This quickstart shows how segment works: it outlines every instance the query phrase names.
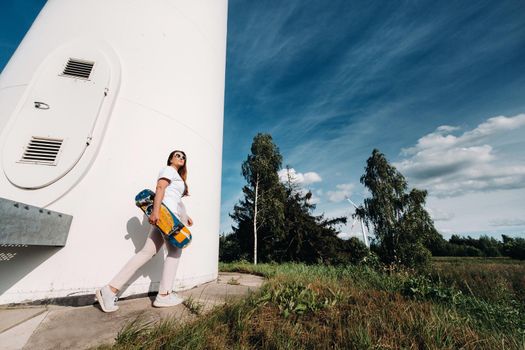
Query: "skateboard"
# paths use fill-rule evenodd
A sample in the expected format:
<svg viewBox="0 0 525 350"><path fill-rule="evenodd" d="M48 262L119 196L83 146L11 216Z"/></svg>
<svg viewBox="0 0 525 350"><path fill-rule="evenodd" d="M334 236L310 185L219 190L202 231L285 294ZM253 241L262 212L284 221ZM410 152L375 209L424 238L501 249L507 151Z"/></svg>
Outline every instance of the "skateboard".
<svg viewBox="0 0 525 350"><path fill-rule="evenodd" d="M177 216L172 213L166 205L162 202L159 212L159 219L157 222L156 226L163 234L166 240L171 244L179 248L184 248L191 242L192 238L191 232L189 230L180 220ZM136 206L140 208L148 217L152 213L155 193L149 189L145 189L138 193L135 197Z"/></svg>

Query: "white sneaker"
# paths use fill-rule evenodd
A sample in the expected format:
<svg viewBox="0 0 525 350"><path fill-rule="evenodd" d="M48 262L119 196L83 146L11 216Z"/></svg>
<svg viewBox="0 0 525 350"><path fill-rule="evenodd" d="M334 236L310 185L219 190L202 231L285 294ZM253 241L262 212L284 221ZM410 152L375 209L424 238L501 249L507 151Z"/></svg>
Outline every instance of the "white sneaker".
<svg viewBox="0 0 525 350"><path fill-rule="evenodd" d="M171 293L167 295L165 295L157 294L156 298L153 304L153 306L158 307L169 307L177 305L182 303L184 300L175 293Z"/></svg>
<svg viewBox="0 0 525 350"><path fill-rule="evenodd" d="M100 305L102 310L107 313L117 311L119 307L116 304L117 299L118 301L118 297L116 297L116 294L112 292L112 291L108 285L107 285L102 288L98 290L96 290L96 297Z"/></svg>

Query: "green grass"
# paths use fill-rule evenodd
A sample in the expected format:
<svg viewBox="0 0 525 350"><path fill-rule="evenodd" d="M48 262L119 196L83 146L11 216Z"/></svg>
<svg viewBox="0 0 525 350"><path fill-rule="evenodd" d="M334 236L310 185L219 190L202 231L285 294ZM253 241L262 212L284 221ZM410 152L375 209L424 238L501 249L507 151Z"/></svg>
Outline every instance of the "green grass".
<svg viewBox="0 0 525 350"><path fill-rule="evenodd" d="M477 264L504 264L520 266L525 266L525 260L519 260L513 259L506 257L493 257L489 258L485 257L431 257L434 264L446 263L450 263L462 265Z"/></svg>
<svg viewBox="0 0 525 350"><path fill-rule="evenodd" d="M432 279L457 288L463 292L483 299L489 302L503 303L515 301L525 306L525 261L514 260L506 258L461 258L454 257L450 258L434 258L433 268L431 274Z"/></svg>
<svg viewBox="0 0 525 350"><path fill-rule="evenodd" d="M519 288L525 275L525 264L507 262L467 261L448 259L436 259L429 275L417 275L411 272L383 273L364 266L331 267L322 265L286 264L262 264L255 266L248 263L220 264L221 271L252 273L266 277L267 281L259 291L239 301L227 304L189 324L180 325L174 320L167 320L158 325L133 323L121 331L113 348L120 349L375 349L503 349L525 349L525 316ZM486 292L495 284L486 281L499 281L497 292Z"/></svg>
<svg viewBox="0 0 525 350"><path fill-rule="evenodd" d="M202 312L204 308L204 304L200 302L195 300L194 298L190 296L190 297L185 299L183 303L184 306L192 313L196 315L200 315Z"/></svg>

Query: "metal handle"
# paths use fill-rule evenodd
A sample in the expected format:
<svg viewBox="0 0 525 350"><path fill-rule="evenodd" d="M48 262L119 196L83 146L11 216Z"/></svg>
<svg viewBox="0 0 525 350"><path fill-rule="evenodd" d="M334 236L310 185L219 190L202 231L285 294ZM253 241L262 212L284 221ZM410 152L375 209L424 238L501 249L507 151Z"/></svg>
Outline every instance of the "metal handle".
<svg viewBox="0 0 525 350"><path fill-rule="evenodd" d="M50 109L50 106L47 104L43 102L39 102L35 101L34 104L35 108L41 109L45 110Z"/></svg>

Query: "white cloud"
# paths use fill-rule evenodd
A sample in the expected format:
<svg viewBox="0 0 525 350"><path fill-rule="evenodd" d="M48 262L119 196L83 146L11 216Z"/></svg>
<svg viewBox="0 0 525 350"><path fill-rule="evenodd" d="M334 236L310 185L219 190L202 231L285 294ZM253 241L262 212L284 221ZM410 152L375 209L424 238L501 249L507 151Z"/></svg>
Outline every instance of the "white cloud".
<svg viewBox="0 0 525 350"><path fill-rule="evenodd" d="M499 132L506 131L518 128L525 126L525 114L520 114L513 117L498 116L496 117L490 118L485 122L481 124L475 129L471 131L467 132L463 134L460 141L466 142L470 142L481 139Z"/></svg>
<svg viewBox="0 0 525 350"><path fill-rule="evenodd" d="M452 212L437 208L428 208L428 211L434 221L448 221L452 220L455 216L453 212Z"/></svg>
<svg viewBox="0 0 525 350"><path fill-rule="evenodd" d="M520 128L525 126L525 114L521 114L511 117L499 116L490 118L485 122L479 125L475 129L465 132L459 136L450 135L451 132L459 130L461 128L447 125L438 127L434 132L424 136L418 140L418 143L413 147L402 150L402 154L407 155L419 154L422 152L434 150L439 147L447 149L462 147L470 147L474 145L478 145L484 141L490 141L490 137L498 134L502 132Z"/></svg>
<svg viewBox="0 0 525 350"><path fill-rule="evenodd" d="M303 185L307 185L318 182L321 182L322 180L321 176L318 173L314 172L299 173L293 168L285 169L281 169L278 173L280 181L283 182L288 182L288 176L290 176L292 183Z"/></svg>
<svg viewBox="0 0 525 350"><path fill-rule="evenodd" d="M314 172L308 172L304 174L304 180L303 182L305 185L310 184L317 182L321 182L322 180L321 176L318 174Z"/></svg>
<svg viewBox="0 0 525 350"><path fill-rule="evenodd" d="M524 226L525 226L525 220L523 219L494 219L489 222L490 226L505 227Z"/></svg>
<svg viewBox="0 0 525 350"><path fill-rule="evenodd" d="M312 195L310 199L309 198L308 203L313 204L319 204L321 202L321 198L315 194L312 193Z"/></svg>
<svg viewBox="0 0 525 350"><path fill-rule="evenodd" d="M364 243L363 238L363 236L361 232L341 232L336 235L341 239L346 240L347 240L353 237L357 238ZM370 238L369 239L370 241Z"/></svg>
<svg viewBox="0 0 525 350"><path fill-rule="evenodd" d="M338 184L340 185L336 185L337 190L335 191L328 191L327 193L329 201L334 202L339 202L344 201L346 197L350 197L355 186L354 184Z"/></svg>
<svg viewBox="0 0 525 350"><path fill-rule="evenodd" d="M525 113L512 117L499 116L491 118L474 128L458 136L449 134L459 129L448 125L438 127L435 131L420 138L414 147L403 149L401 153L406 158L394 164L400 171L409 178L411 184L429 190L430 194L442 197L462 195L469 192L490 191L504 189L525 188L525 164L508 153L502 151L493 145L503 133L517 130L525 126Z"/></svg>
<svg viewBox="0 0 525 350"><path fill-rule="evenodd" d="M351 234L347 232L340 232L336 235L341 239L344 239L345 240L350 238L351 236Z"/></svg>
<svg viewBox="0 0 525 350"><path fill-rule="evenodd" d="M436 130L436 131L441 132L450 132L455 131L460 129L461 128L456 126L442 125L444 126L439 126Z"/></svg>
<svg viewBox="0 0 525 350"><path fill-rule="evenodd" d="M304 196L310 191L302 187L314 183L323 181L320 175L314 172L299 173L293 168L286 168L282 169L278 172L279 180L283 183L288 182L288 176L293 184L299 185L297 191ZM321 202L321 198L322 190L318 190L312 193L312 197L308 200L308 203L313 204L317 204Z"/></svg>
<svg viewBox="0 0 525 350"><path fill-rule="evenodd" d="M435 226L439 232L446 233L454 233L467 234L477 232L487 232L498 235L502 233L515 233L519 227L515 226L498 226L494 225L513 222L518 218L523 218L524 206L523 199L525 195L525 188L511 191L475 192L470 192L460 196L450 197L445 197L429 196L427 203L427 208L431 208L436 211L444 213L444 218L447 217L446 213L452 213L453 217L449 220L435 220Z"/></svg>
<svg viewBox="0 0 525 350"><path fill-rule="evenodd" d="M347 240L353 237L360 237L359 233L351 232L341 232L337 234L338 237L344 240Z"/></svg>

